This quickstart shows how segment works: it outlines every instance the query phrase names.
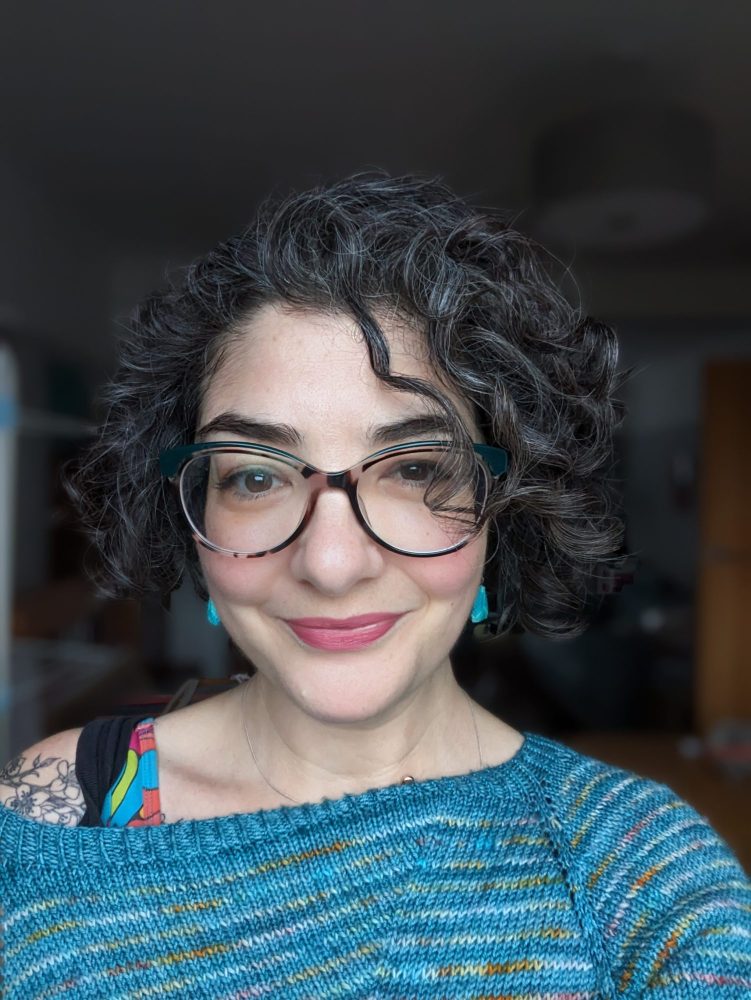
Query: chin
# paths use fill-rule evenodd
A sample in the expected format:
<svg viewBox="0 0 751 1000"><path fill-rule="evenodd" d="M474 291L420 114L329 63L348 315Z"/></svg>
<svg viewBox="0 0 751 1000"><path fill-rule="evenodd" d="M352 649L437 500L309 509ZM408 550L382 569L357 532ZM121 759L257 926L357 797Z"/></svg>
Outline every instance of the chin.
<svg viewBox="0 0 751 1000"><path fill-rule="evenodd" d="M317 652L314 656L291 657L285 661L285 669L266 676L274 686L282 689L288 698L305 714L322 722L348 724L362 723L387 716L394 707L419 684L416 668L410 669L410 660L400 656L398 661L377 655L372 657L342 653L334 655Z"/></svg>

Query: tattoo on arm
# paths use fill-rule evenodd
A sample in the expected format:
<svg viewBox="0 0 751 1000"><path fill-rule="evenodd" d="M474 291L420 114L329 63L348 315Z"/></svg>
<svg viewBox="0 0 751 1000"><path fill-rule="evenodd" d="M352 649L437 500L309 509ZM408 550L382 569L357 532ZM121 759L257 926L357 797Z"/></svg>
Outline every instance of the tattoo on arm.
<svg viewBox="0 0 751 1000"><path fill-rule="evenodd" d="M6 807L26 818L63 826L77 826L85 813L85 802L75 771L74 763L58 757L44 757L38 754L30 765L25 756L20 755L11 760L0 772L0 786L7 786L0 790L2 802Z"/></svg>

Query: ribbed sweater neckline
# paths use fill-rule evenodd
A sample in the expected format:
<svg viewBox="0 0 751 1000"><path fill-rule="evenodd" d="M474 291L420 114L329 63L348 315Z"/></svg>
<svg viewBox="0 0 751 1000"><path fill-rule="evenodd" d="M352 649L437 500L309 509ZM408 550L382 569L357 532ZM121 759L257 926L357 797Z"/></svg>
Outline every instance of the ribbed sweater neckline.
<svg viewBox="0 0 751 1000"><path fill-rule="evenodd" d="M332 799L256 811L139 828L59 827L18 816L12 810L0 806L0 840L3 864L51 866L70 863L89 866L168 864L203 855L208 859L219 851L262 853L268 848L278 855L279 844L302 850L319 842L324 830L344 836L364 836L388 826L401 829L451 800L453 810L470 813L477 811L478 797L520 795L533 779L532 764L538 769L556 743L537 734L524 731L524 742L512 757L501 763L463 774L443 776L366 790Z"/></svg>

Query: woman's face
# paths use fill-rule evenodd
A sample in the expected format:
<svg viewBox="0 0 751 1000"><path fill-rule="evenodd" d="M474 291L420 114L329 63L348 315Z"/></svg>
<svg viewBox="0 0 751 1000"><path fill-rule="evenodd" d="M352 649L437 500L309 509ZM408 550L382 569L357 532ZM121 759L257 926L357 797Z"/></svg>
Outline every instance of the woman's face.
<svg viewBox="0 0 751 1000"><path fill-rule="evenodd" d="M390 552L365 535L342 489L320 491L310 520L299 538L281 551L253 559L238 559L197 546L208 588L229 635L271 684L308 714L322 721L362 722L388 716L389 710L448 665L448 655L468 617L482 576L486 539L483 533L460 550L439 557L417 558ZM324 470L348 469L379 448L374 439L379 426L430 413L426 399L386 388L374 375L362 337L354 321L341 316L288 311L266 305L247 322L244 335L233 342L222 365L208 387L199 418L199 429L224 414L283 425L300 438L297 446L279 440L277 446ZM343 648L323 648L298 619L345 619L365 615L381 616L394 624L372 642L361 642L361 633L344 630ZM384 321L394 373L424 378L446 391L422 358L425 348L418 334ZM475 441L480 438L468 403L448 392ZM218 426L201 438L207 440L249 440Z"/></svg>

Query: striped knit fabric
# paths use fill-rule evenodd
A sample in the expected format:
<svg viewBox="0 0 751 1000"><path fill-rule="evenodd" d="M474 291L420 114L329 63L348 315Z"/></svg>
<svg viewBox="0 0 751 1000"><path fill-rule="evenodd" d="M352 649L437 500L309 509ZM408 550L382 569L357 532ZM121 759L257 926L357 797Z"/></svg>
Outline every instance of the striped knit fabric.
<svg viewBox="0 0 751 1000"><path fill-rule="evenodd" d="M315 998L491 998L507 1000L601 1000L611 998L738 1000L751 997L751 886L735 858L707 822L667 787L573 752L555 741L528 733L513 760L475 773L377 789L343 798L243 815L137 828L53 828L0 809L0 892L4 908L4 992L8 1000L58 998Z"/></svg>

